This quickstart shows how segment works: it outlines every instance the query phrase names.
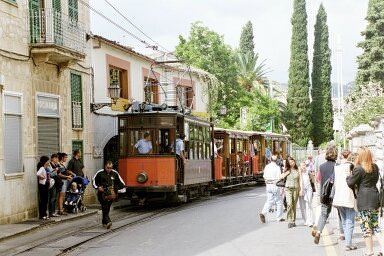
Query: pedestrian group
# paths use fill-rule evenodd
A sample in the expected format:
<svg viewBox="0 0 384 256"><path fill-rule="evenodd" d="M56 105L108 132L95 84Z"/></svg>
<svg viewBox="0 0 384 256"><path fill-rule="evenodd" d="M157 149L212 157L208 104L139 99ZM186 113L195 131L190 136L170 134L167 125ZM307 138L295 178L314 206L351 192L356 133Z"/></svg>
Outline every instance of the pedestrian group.
<svg viewBox="0 0 384 256"><path fill-rule="evenodd" d="M382 175L377 164L373 160L371 149L362 146L357 153L352 153L348 150L342 150L339 160L335 143L329 142L324 150L316 158L314 162L311 155L307 160L298 165L293 157L289 157L280 163L279 158L275 155L271 155L271 162L265 166L263 177L265 179L267 199L259 215L261 223L266 223L266 214L271 211L276 213L276 220L280 222L288 221L288 228L296 228L296 210L298 201L299 203L304 225L312 228L311 234L314 238L314 243L318 244L332 209L336 209L338 215L339 233L339 240L345 240L345 250L350 251L358 248L353 242L353 234L356 220L359 223L365 243L365 256L375 256L373 249L373 237L376 237L381 249L377 255L382 256L384 251L384 239L379 226L379 215L384 199L384 186L381 185ZM286 201L286 220L283 218L284 207Z"/></svg>

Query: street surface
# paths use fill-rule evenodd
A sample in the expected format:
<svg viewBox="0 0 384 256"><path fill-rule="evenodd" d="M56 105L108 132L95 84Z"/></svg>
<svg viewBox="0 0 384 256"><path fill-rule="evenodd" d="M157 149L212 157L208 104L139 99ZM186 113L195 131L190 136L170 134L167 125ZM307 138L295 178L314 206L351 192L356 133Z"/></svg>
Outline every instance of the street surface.
<svg viewBox="0 0 384 256"><path fill-rule="evenodd" d="M296 228L288 229L286 222L274 222L274 214L268 214L266 224L261 224L258 215L264 203L265 197L265 187L251 187L230 194L214 196L207 200L199 200L183 206L174 212L138 224L110 234L101 238L82 245L67 255L97 256L114 255L154 256L159 255L175 256L236 255L327 255L324 246L314 246L310 232L310 228L303 225L303 221L299 217Z"/></svg>
<svg viewBox="0 0 384 256"><path fill-rule="evenodd" d="M336 211L332 211L329 221L318 245L314 244L309 227L303 225L299 208L297 211L297 227L288 229L287 222L276 222L274 213L267 213L265 224L260 223L259 214L266 198L264 186L259 187L251 186L204 198L177 206L166 206L156 203L143 207L127 206L127 200L121 200L115 204L111 214L113 225L109 231L101 226L101 215L95 209L98 205L89 206L90 211L95 212L83 217L41 226L40 228L9 238L0 241L0 255L53 256L59 255L74 256L117 256L122 255L145 256L253 256L261 255L276 256L284 255L339 256L344 255L348 256L363 255L365 248L360 229L356 224L352 243L358 246L357 250L348 252L344 250L344 242L338 240L337 219ZM379 252L376 243L374 252Z"/></svg>

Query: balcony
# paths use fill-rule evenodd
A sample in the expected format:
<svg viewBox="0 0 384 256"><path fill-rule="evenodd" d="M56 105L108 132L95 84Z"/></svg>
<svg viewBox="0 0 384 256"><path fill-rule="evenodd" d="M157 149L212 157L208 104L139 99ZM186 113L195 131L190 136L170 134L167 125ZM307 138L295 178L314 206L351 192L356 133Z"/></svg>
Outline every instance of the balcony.
<svg viewBox="0 0 384 256"><path fill-rule="evenodd" d="M29 40L31 48L31 52L36 64L47 62L56 64L60 66L67 66L73 63L80 61L85 58L86 44L86 32L84 24L73 19L68 16L54 10L45 8L45 9L30 10L28 17L30 32L30 36Z"/></svg>

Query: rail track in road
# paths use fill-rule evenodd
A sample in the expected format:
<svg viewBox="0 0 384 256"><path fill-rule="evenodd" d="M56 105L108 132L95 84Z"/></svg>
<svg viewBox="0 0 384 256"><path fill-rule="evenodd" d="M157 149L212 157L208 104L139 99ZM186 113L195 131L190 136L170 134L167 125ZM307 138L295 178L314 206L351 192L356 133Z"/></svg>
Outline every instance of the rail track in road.
<svg viewBox="0 0 384 256"><path fill-rule="evenodd" d="M149 221L188 208L200 207L207 203L215 203L212 199L227 200L226 195L232 195L234 191L229 191L210 197L192 201L191 203L174 206L165 206L157 204L148 206L128 206L116 209L111 212L111 217L113 221L113 225L111 229L107 230L101 226L101 214L97 214L96 217L85 218L48 226L40 228L30 233L23 235L19 238L11 239L0 246L0 255L44 255L48 256L53 255L69 255L76 249L84 244L122 230L126 228L140 223Z"/></svg>

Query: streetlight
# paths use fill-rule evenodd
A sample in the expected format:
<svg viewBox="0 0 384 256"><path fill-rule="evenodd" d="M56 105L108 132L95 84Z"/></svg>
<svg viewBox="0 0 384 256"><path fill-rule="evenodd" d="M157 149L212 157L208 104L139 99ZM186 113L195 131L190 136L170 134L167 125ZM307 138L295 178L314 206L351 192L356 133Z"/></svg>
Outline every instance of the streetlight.
<svg viewBox="0 0 384 256"><path fill-rule="evenodd" d="M112 104L115 104L120 97L120 93L121 89L117 81L113 81L108 88L109 95L111 99L111 102L107 103L91 103L91 111L93 112L102 108L106 106L112 106Z"/></svg>
<svg viewBox="0 0 384 256"><path fill-rule="evenodd" d="M222 116L225 116L227 112L227 109L225 105L222 105L220 108L219 114Z"/></svg>

